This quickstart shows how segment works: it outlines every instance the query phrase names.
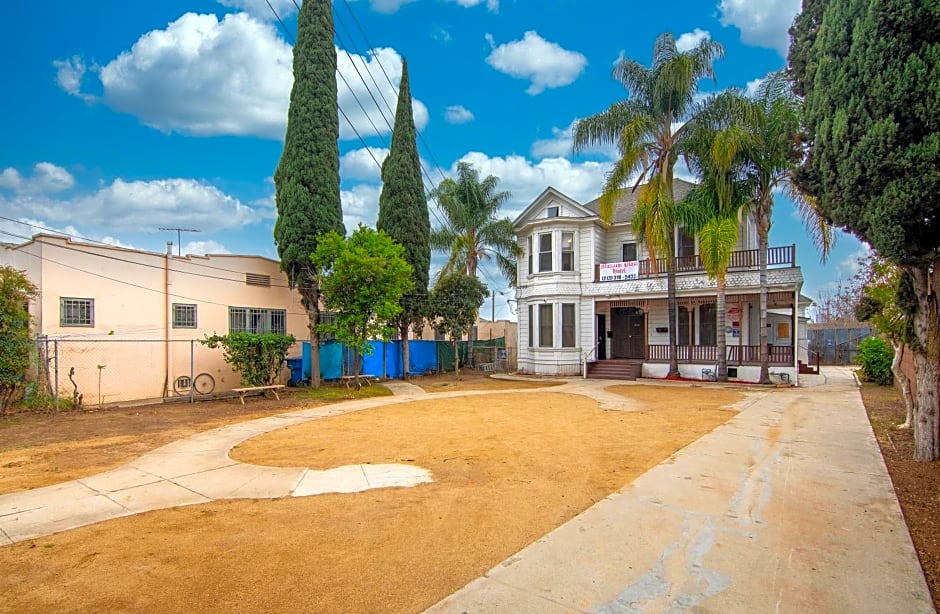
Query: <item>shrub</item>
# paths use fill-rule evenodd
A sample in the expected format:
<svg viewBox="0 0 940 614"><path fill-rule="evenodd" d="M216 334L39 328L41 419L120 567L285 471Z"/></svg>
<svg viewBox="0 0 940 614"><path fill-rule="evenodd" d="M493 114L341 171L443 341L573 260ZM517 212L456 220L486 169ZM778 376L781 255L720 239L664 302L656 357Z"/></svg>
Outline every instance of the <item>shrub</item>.
<svg viewBox="0 0 940 614"><path fill-rule="evenodd" d="M216 335L208 336L201 343L212 349L222 346L225 360L241 376L243 384L247 386L259 386L272 384L286 361L286 354L295 341L294 337L290 335L274 334L233 333L224 336Z"/></svg>
<svg viewBox="0 0 940 614"><path fill-rule="evenodd" d="M882 385L891 385L893 381L893 375L891 369L894 354L890 345L883 339L876 337L870 337L859 343L857 351L857 362L861 367L862 379Z"/></svg>

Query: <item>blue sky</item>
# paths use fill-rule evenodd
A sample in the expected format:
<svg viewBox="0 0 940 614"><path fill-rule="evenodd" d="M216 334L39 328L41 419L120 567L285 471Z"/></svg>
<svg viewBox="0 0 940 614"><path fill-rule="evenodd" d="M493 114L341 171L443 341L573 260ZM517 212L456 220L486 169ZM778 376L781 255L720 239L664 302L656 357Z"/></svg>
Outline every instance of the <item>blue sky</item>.
<svg viewBox="0 0 940 614"><path fill-rule="evenodd" d="M184 253L254 253L276 258L272 174L280 158L291 80L291 45L265 0L52 1L37 3L16 0L6 7L7 32L0 39L0 61L8 84L0 105L4 125L0 158L0 215L17 221L0 220L0 241L17 242L44 227L115 244L158 251L177 234L156 230L162 226L200 229L182 237ZM382 162L394 109L402 57L408 59L421 154L433 182L453 172L459 160L469 160L484 174L496 175L513 196L504 213L513 218L549 184L583 202L597 196L610 160L601 152L575 158L570 151L570 126L576 119L602 110L626 94L609 73L620 55L649 64L655 37L667 30L686 42L707 36L725 45L725 58L716 63L717 82L701 82L702 92L749 85L784 64L787 30L801 0L683 0L657 4L602 0L337 0L334 5L339 52L340 104L365 140L364 144L340 118L343 204L347 228L376 221L380 172L365 146ZM836 280L850 275L862 245L852 237L841 236L828 265L822 266L791 205L781 197L776 204L771 245L796 244L806 283L803 292L813 297ZM297 26L293 0L270 0L292 34ZM507 290L496 299L497 317L512 317ZM486 269L483 280L499 291L507 288L495 269ZM378 109L353 66L357 66L378 101Z"/></svg>

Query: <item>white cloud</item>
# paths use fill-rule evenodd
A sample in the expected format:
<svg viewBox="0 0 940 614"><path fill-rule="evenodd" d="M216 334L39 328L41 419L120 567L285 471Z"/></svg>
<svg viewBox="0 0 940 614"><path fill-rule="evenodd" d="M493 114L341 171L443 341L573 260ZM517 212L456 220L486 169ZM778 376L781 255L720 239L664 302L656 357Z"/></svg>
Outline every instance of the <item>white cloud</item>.
<svg viewBox="0 0 940 614"><path fill-rule="evenodd" d="M450 0L455 2L461 6L467 8L476 6L485 3L488 10L492 12L498 12L499 6L499 0Z"/></svg>
<svg viewBox="0 0 940 614"><path fill-rule="evenodd" d="M181 250L183 254L194 255L221 254L229 254L231 253L224 245L213 240L208 240L204 241L189 241Z"/></svg>
<svg viewBox="0 0 940 614"><path fill-rule="evenodd" d="M474 116L473 113L461 105L453 105L447 107L445 111L445 119L448 123L455 124L460 124L470 122L474 120Z"/></svg>
<svg viewBox="0 0 940 614"><path fill-rule="evenodd" d="M37 216L57 224L80 220L83 224L113 231L144 231L162 226L186 226L208 231L239 228L262 219L261 213L209 184L191 179L174 178L148 181L128 181L118 179L94 192L63 199L54 197L49 194L19 192L8 198L0 195L0 209L12 216Z"/></svg>
<svg viewBox="0 0 940 614"><path fill-rule="evenodd" d="M517 78L530 80L531 84L526 92L531 95L538 95L547 88L556 88L568 85L575 81L588 63L584 54L564 49L556 43L546 41L534 31L527 31L522 39L496 46L493 37L489 34L485 35L493 50L485 60L496 70Z"/></svg>
<svg viewBox="0 0 940 614"><path fill-rule="evenodd" d="M711 36L709 32L696 27L692 32L683 33L676 41L676 47L678 51L685 52L697 47L703 40L710 40Z"/></svg>
<svg viewBox="0 0 940 614"><path fill-rule="evenodd" d="M572 155L573 139L574 128L579 119L575 118L566 128L552 127L553 137L548 139L539 139L534 142L531 148L531 154L534 158L539 159L550 157L568 157ZM587 148L583 153L597 155L612 160L618 157L617 149L612 145L602 145Z"/></svg>
<svg viewBox="0 0 940 614"><path fill-rule="evenodd" d="M161 30L154 30L142 36L134 45L97 71L104 92L99 100L113 109L136 116L144 124L159 130L202 136L227 135L250 135L273 139L283 139L292 84L292 51L271 23L263 22L246 13L227 14L221 21L214 15L187 13ZM367 70L380 75L379 61L389 75L400 76L402 61L395 49L379 48L369 52L367 57L338 52L338 70L349 79L350 87L338 80L339 104L362 137L391 132L384 118L392 115L386 105L394 110L397 98L398 79L393 77L392 84L379 79L378 109L353 67L354 63L364 76ZM83 64L80 57L54 63L59 69L58 83L67 93L88 99L80 88L82 78L74 76ZM419 131L428 121L427 108L418 100L414 100L414 117ZM340 138L356 138L345 119L340 119ZM365 106L365 113L355 100L354 93Z"/></svg>
<svg viewBox="0 0 940 614"><path fill-rule="evenodd" d="M344 223L349 234L361 223L370 226L374 226L377 219L379 196L382 188L376 185L358 184L349 189L341 191L341 199Z"/></svg>
<svg viewBox="0 0 940 614"><path fill-rule="evenodd" d="M373 147L371 148L362 148L349 151L340 158L340 174L343 180L381 181L381 166L390 151L385 148Z"/></svg>
<svg viewBox="0 0 940 614"><path fill-rule="evenodd" d="M217 0L222 5L241 10L253 15L254 17L268 21L276 20L272 7L279 17L283 19L293 15L297 10L297 4L293 0Z"/></svg>
<svg viewBox="0 0 940 614"><path fill-rule="evenodd" d="M73 187L75 183L74 177L64 168L48 162L41 162L34 165L32 177L24 177L14 168L5 168L0 175L0 189L8 189L19 193L38 194L45 194L63 191Z"/></svg>
<svg viewBox="0 0 940 614"><path fill-rule="evenodd" d="M720 0L717 7L721 15L720 20L723 26L736 26L741 32L741 39L745 44L776 49L781 56L786 57L789 45L788 30L795 16L801 11L801 0L765 0L758 2L751 0Z"/></svg>
<svg viewBox="0 0 940 614"><path fill-rule="evenodd" d="M64 60L57 60L53 61L53 65L56 70L56 82L63 90L70 94L80 98L88 102L93 102L96 98L95 96L81 92L82 81L88 69L80 56L76 55Z"/></svg>
<svg viewBox="0 0 940 614"><path fill-rule="evenodd" d="M493 175L500 178L498 189L510 191L512 198L503 214L513 219L546 188L552 186L571 197L583 203L596 198L602 190L606 174L610 167L607 163L588 161L576 163L563 158L546 158L534 163L522 156L491 157L481 152L470 152L461 157L460 161L470 162L481 176ZM456 162L451 170L452 174L456 173Z"/></svg>

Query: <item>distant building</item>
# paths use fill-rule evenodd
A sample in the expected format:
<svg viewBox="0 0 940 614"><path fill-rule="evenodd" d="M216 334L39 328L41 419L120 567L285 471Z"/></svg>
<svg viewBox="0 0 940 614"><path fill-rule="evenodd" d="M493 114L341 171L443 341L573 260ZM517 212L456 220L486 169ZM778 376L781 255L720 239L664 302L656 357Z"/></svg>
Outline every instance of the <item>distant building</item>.
<svg viewBox="0 0 940 614"><path fill-rule="evenodd" d="M243 255L173 256L169 247L165 254L80 242L54 235L40 234L20 245L0 245L0 263L22 270L39 289L39 298L30 305L35 336L49 339L39 344L43 355L47 358L51 385L70 398L73 390L69 372L87 404L189 395L193 377L205 372L211 377L215 393L239 386L240 379L223 360L222 349L211 350L196 342L207 335L234 332L275 332L292 334L299 340L308 338L307 317L298 293L290 289L277 261L264 257Z"/></svg>

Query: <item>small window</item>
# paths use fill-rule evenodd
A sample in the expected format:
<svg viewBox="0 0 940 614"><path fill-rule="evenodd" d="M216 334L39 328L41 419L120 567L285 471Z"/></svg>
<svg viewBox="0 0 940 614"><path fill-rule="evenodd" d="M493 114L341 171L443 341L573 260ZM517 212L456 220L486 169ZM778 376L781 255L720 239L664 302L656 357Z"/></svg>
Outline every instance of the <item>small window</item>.
<svg viewBox="0 0 940 614"><path fill-rule="evenodd" d="M552 233L543 233L539 235L539 271L541 272L552 271Z"/></svg>
<svg viewBox="0 0 940 614"><path fill-rule="evenodd" d="M534 343L534 306L529 304L528 309L528 347L533 347Z"/></svg>
<svg viewBox="0 0 940 614"><path fill-rule="evenodd" d="M553 347L553 304L539 304L539 347Z"/></svg>
<svg viewBox="0 0 940 614"><path fill-rule="evenodd" d="M60 326L69 326L94 327L94 299L82 298L74 298L62 297L60 300Z"/></svg>
<svg viewBox="0 0 940 614"><path fill-rule="evenodd" d="M567 304L562 304L562 347L575 347L575 304Z"/></svg>
<svg viewBox="0 0 940 614"><path fill-rule="evenodd" d="M173 328L197 328L197 306L194 304L181 304L173 303L173 317L172 324Z"/></svg>
<svg viewBox="0 0 940 614"><path fill-rule="evenodd" d="M637 245L634 241L634 243L626 243L622 244L622 262L631 262L637 260Z"/></svg>
<svg viewBox="0 0 940 614"><path fill-rule="evenodd" d="M528 262L527 273L529 274L533 273L533 236L529 235L527 239L528 255Z"/></svg>
<svg viewBox="0 0 940 614"><path fill-rule="evenodd" d="M549 206L546 211L546 217L558 217L560 212L558 206Z"/></svg>
<svg viewBox="0 0 940 614"><path fill-rule="evenodd" d="M269 275L263 274L250 273L246 273L246 285L250 285L266 287L271 287L271 279Z"/></svg>
<svg viewBox="0 0 940 614"><path fill-rule="evenodd" d="M570 232L563 232L561 236L562 238L561 243L562 271L574 271L574 233Z"/></svg>

